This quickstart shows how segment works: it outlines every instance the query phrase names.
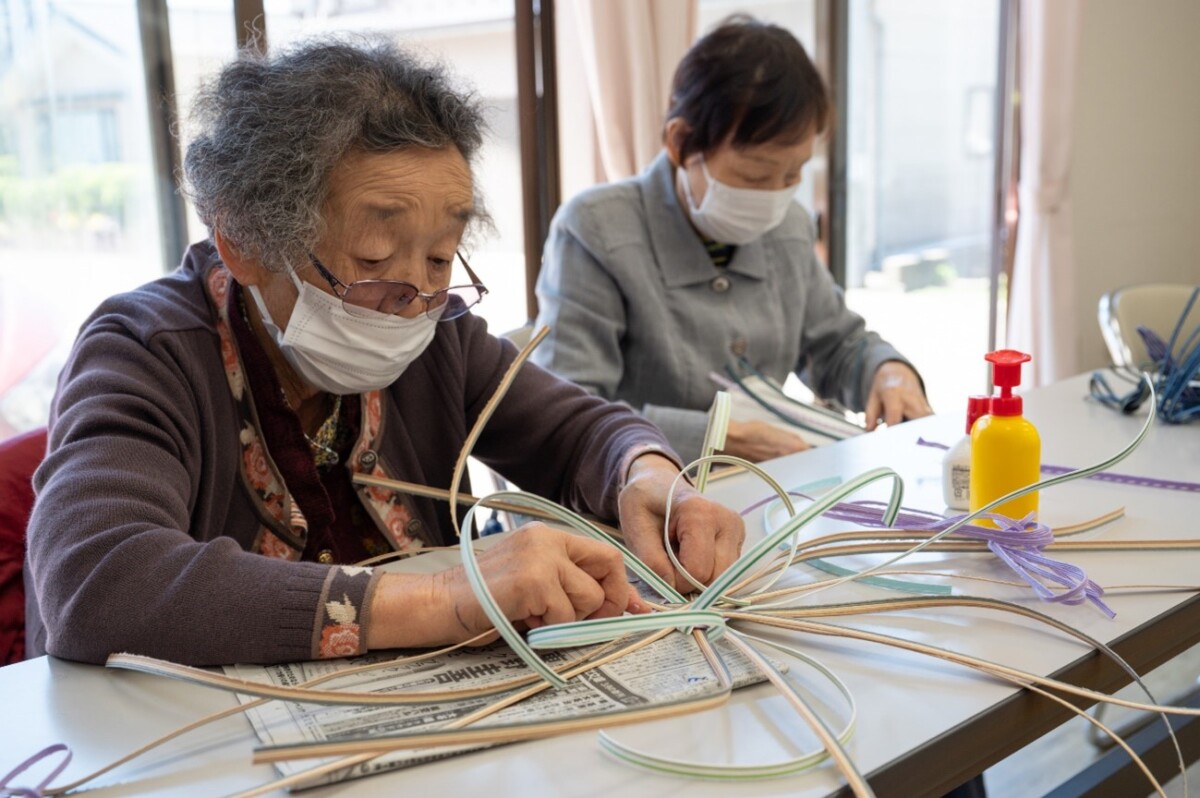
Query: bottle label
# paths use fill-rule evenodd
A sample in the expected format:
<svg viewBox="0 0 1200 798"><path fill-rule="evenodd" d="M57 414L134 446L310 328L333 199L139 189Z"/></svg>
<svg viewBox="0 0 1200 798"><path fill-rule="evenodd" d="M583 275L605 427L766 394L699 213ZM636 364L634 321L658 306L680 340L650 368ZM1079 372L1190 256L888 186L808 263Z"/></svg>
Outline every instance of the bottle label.
<svg viewBox="0 0 1200 798"><path fill-rule="evenodd" d="M969 467L955 465L951 469L951 488L954 499L963 502L969 501L970 471Z"/></svg>

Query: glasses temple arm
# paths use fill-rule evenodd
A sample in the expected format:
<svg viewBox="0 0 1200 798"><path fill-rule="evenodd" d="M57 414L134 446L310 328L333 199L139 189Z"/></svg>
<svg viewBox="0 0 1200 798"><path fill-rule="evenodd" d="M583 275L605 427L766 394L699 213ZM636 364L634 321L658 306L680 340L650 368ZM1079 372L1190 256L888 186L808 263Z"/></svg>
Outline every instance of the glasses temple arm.
<svg viewBox="0 0 1200 798"><path fill-rule="evenodd" d="M463 265L468 275L474 284L478 286L484 293L489 291L472 269L466 259L460 251L457 251L456 254Z"/></svg>

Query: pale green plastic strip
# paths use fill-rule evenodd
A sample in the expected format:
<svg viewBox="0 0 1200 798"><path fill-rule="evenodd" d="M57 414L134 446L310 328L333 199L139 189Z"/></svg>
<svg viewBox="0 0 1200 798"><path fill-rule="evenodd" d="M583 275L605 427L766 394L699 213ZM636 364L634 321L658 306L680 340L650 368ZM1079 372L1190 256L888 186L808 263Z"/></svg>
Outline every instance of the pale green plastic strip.
<svg viewBox="0 0 1200 798"><path fill-rule="evenodd" d="M546 681L558 688L567 687L567 681L554 672L542 659L532 652L520 634L499 607L479 569L471 536L464 535L460 537L460 552L464 570L474 593L495 628L510 646L530 668ZM464 517L463 526L470 530L475 504Z"/></svg>
<svg viewBox="0 0 1200 798"><path fill-rule="evenodd" d="M756 544L707 587L689 608L669 612L668 626L680 623L710 626L709 634L719 634L725 627L713 621L714 612L705 612L727 597L723 595L749 573L779 544L836 504L866 486L882 479L892 479L891 495L882 519L887 526L893 524L903 498L903 482L892 469L878 468L862 474L821 498ZM814 594L883 569L945 537L976 518L1013 499L1112 467L1139 446L1154 421L1154 398L1152 394L1149 416L1135 440L1116 455L1101 463L1049 478L1001 497L968 515L946 529L902 553L860 573L851 573L808 593ZM563 646L577 644L585 635L589 642L601 642L657 627L645 616L626 616L545 627L530 634L543 646ZM460 546L464 567L478 598L496 627L522 659L551 684L564 687L566 682L549 668L521 637L500 611L479 572L469 538L464 538ZM679 595L619 543L577 515L531 495L520 493L500 493L491 497L524 501L561 517L564 523L589 535L618 546L630 567L658 589L663 596ZM639 753L635 758L647 766L688 775L707 775L685 765L675 771L661 760ZM468 526L475 510L482 505L476 504L468 512L466 522ZM705 766L704 770L716 768L713 773L729 770L724 766ZM791 504L780 487L781 499Z"/></svg>
<svg viewBox="0 0 1200 798"><path fill-rule="evenodd" d="M1109 469L1124 459L1141 444L1152 425L1155 418L1155 409L1152 404L1147 418L1135 439L1118 453L1105 461L1046 479L1004 495L962 518L942 531L917 544L911 548L864 571L847 575L807 592L805 596L811 596L850 581L860 580L877 571L882 570L946 537L977 518L1016 498L1038 491ZM797 521L798 516L784 526L769 539L783 539ZM897 509L890 502L882 523L889 525L893 524ZM851 491L841 489L830 494L826 498L837 496L839 500ZM780 606L783 602L763 606ZM811 516L812 507L804 515ZM1151 402L1155 398L1151 387ZM897 497L894 490L892 500Z"/></svg>
<svg viewBox="0 0 1200 798"><path fill-rule="evenodd" d="M582 516L537 495L518 491L506 491L490 494L486 499L491 500L500 500L513 504L521 504L541 511L553 517L559 522L594 539L607 543L620 552L626 564L638 577L649 585L664 599L672 603L685 604L685 598L655 572L643 563L618 540ZM482 504L476 504L468 511L472 513Z"/></svg>
<svg viewBox="0 0 1200 798"><path fill-rule="evenodd" d="M745 553L708 587L700 595L692 605L693 609L708 610L725 598L724 594L756 566L759 561L783 541L831 507L862 488L881 479L893 479L891 498L881 520L886 524L892 524L899 510L903 494L903 482L892 469L880 468L866 472L817 500L808 508L766 537ZM863 572L849 574L808 592L810 596L849 581L861 579L902 559L945 537L981 515L1015 498L1112 467L1140 445L1155 419L1153 404L1146 421L1136 438L1118 454L1101 463L1049 478L1001 497L970 514L941 532L890 559ZM584 634L583 629L596 621L581 621L569 625L575 634ZM623 633L620 619L611 619L618 622L607 626L609 633L618 636Z"/></svg>
<svg viewBox="0 0 1200 798"><path fill-rule="evenodd" d="M736 465L760 477L777 494L778 500L784 504L790 513L794 514L795 510L787 491L767 473L756 465L741 458L728 455L715 455L709 454L690 463L674 478L668 493L663 528L663 547L674 567L700 592L707 587L694 577L682 564L675 553L670 537L670 523L672 499L681 481L694 469L704 469L715 463ZM767 590L781 576L784 569L769 583L758 590ZM741 606L747 606L746 602L727 596L726 600ZM798 537L793 547L793 558L798 547Z"/></svg>
<svg viewBox="0 0 1200 798"><path fill-rule="evenodd" d="M896 472L888 468L876 468L848 481L845 485L814 501L810 507L798 513L778 530L762 539L746 552L715 580L693 603L697 609L707 609L715 605L729 589L748 573L782 541L847 497L870 484L883 479L890 479L892 483L891 497L884 515L884 523L891 524L898 512L903 495L903 483Z"/></svg>
<svg viewBox="0 0 1200 798"><path fill-rule="evenodd" d="M706 430L701 450L701 459L711 456L717 451L725 447L732 406L732 399L726 391L717 391L708 419ZM706 488L710 469L710 463L706 461L698 467L696 479L696 487L699 492L703 493Z"/></svg>
<svg viewBox="0 0 1200 798"><path fill-rule="evenodd" d="M742 781L766 779L798 774L811 769L829 758L829 754L823 748L785 761L757 765L713 764L653 755L636 750L619 742L607 733L600 731L599 738L601 748L621 761L653 772L726 781ZM818 672L833 684L845 699L849 708L849 718L844 727L835 737L844 746L853 737L857 719L857 707L851 691L834 673L819 661L803 653L798 649L741 632L736 632L740 637L773 647L801 661Z"/></svg>
<svg viewBox="0 0 1200 798"><path fill-rule="evenodd" d="M944 596L953 594L953 586L913 582L886 577L872 576L866 576L856 579L860 583L900 592L919 594ZM842 577L854 577L862 573L851 569L837 565L823 559L809 559L805 564L832 575Z"/></svg>
<svg viewBox="0 0 1200 798"><path fill-rule="evenodd" d="M565 687L568 683L550 668L533 650L504 614L489 589L478 567L472 538L468 535L462 535L459 544L461 560L470 585L485 612L499 633L522 660L541 677L556 687ZM543 510L564 524L593 538L604 541L618 549L629 567L641 578L653 587L662 597L680 604L684 603L683 597L614 538L580 516L545 499L528 493L510 491L494 493L487 499L502 499ZM462 526L471 530L475 511L484 505L477 501L465 514ZM618 632L613 638L623 636L624 632Z"/></svg>
<svg viewBox="0 0 1200 798"><path fill-rule="evenodd" d="M808 592L809 597L851 580L856 580L888 567L908 556L919 551L944 538L983 515L1016 498L1102 471L1108 470L1125 458L1139 446L1152 426L1156 416L1154 389L1151 383L1150 388L1150 409L1146 420L1135 439L1114 456L1102 462L1054 476L1004 495L962 518L941 532L918 544L914 547L860 573L848 575ZM890 504L882 521L889 526L894 522L896 512ZM1152 383L1148 375L1143 374L1143 380Z"/></svg>
<svg viewBox="0 0 1200 798"><path fill-rule="evenodd" d="M726 620L719 612L682 609L643 615L636 615L588 620L542 627L529 632L527 640L531 648L541 650L548 649L571 648L605 642L630 634L654 632L670 628L680 628L707 627L710 640L725 634Z"/></svg>
<svg viewBox="0 0 1200 798"><path fill-rule="evenodd" d="M861 583L895 591L931 595L952 595L954 589L950 586L873 576L860 579ZM805 564L836 576L851 576L858 572L820 558L805 560ZM763 513L763 528L765 534L771 534L775 530L773 516L782 504L776 499L769 504ZM841 483L841 478L829 478L796 488L795 492L808 494Z"/></svg>

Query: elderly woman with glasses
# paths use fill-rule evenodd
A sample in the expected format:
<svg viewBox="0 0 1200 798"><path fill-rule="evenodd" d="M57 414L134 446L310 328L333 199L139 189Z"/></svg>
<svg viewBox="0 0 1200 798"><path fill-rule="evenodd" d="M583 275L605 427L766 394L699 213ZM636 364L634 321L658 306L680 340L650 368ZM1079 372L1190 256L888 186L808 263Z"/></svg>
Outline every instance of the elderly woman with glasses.
<svg viewBox="0 0 1200 798"><path fill-rule="evenodd" d="M459 251L464 237L484 215L470 166L481 146L481 110L476 100L451 88L444 74L388 44L323 43L268 58L247 55L225 68L198 100L199 132L185 155L188 190L212 237L190 249L176 273L105 302L85 324L62 375L51 422L49 452L35 479L39 498L28 531L28 635L30 652L94 662L122 650L204 665L357 655L369 649L428 646L470 639L490 628L461 568L428 575L387 573L351 564L376 554L454 544L454 527L444 502L359 485L352 477L361 473L446 488L468 433L517 353L468 311L487 291ZM473 450L478 458L524 488L604 518L618 518L630 547L669 580L681 584L662 542L662 523L670 499L673 547L691 574L706 581L736 558L744 532L738 516L684 488L669 497L679 464L659 431L625 407L599 399L533 365L524 366ZM529 626L643 610L614 549L532 523L480 554L481 570L506 617Z"/></svg>

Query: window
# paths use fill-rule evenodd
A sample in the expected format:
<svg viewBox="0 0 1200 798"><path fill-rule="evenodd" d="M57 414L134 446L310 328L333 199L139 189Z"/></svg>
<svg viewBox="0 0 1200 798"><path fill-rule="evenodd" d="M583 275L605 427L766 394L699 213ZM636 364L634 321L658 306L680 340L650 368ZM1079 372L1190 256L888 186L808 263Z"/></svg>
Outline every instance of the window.
<svg viewBox="0 0 1200 798"><path fill-rule="evenodd" d="M80 324L106 296L138 286L175 266L177 255L165 258L172 221L162 217L182 204L155 158L153 123L164 129L162 94L147 86L147 63L158 68L160 56L174 76L176 117L169 121L182 149L190 138L189 114L197 85L235 55L234 3L230 0L167 0L168 19L152 19L159 37L169 23L170 52L144 53L136 6L124 0L63 0L52 4L0 0L0 195L0 438L45 422L58 373ZM284 0L266 3L264 24L272 47L332 31L390 35L447 63L456 79L482 96L490 131L474 171L495 227L481 230L470 245L472 262L492 292L479 309L495 331L516 328L526 320L514 16L510 0L348 0L332 3ZM185 238L197 242L208 232L189 210Z"/></svg>
<svg viewBox="0 0 1200 798"><path fill-rule="evenodd" d="M212 78L221 67L236 56L236 31L233 13L233 4L228 0L167 0L171 46L171 58L174 75L177 124L175 129L182 154L191 138L192 129L189 121L195 95L201 81ZM207 238L209 232L187 203L187 242L198 242Z"/></svg>
<svg viewBox="0 0 1200 798"><path fill-rule="evenodd" d="M849 89L844 134L847 140L846 288L848 304L912 361L924 377L932 407L941 412L965 411L966 396L985 391L987 374L983 357L988 349L996 141L994 118L1000 26L1000 0L877 0L849 3Z"/></svg>
<svg viewBox="0 0 1200 798"><path fill-rule="evenodd" d="M40 163L48 171L76 165L119 162L119 141L116 123L115 97L99 106L81 110L72 106L91 102L92 98L62 98L61 111L42 111L37 114L38 140L42 148Z"/></svg>
<svg viewBox="0 0 1200 798"><path fill-rule="evenodd" d="M125 0L74 0L70 2L36 3L0 0L0 213L0 438L45 423L57 376L79 326L104 297L136 286L162 273L158 217L149 142L145 83L136 7Z"/></svg>

